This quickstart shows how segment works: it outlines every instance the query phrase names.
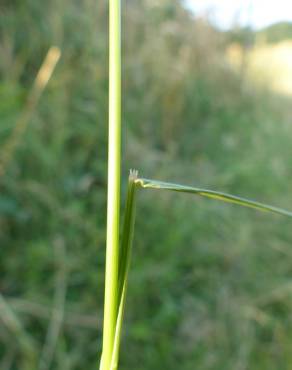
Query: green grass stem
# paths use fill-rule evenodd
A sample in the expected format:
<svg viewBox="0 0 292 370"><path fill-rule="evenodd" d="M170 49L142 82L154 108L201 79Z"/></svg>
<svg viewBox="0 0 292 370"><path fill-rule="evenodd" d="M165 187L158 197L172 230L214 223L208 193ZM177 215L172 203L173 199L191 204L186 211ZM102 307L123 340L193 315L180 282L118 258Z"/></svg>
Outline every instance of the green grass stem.
<svg viewBox="0 0 292 370"><path fill-rule="evenodd" d="M118 291L118 272L119 250L119 231L120 209L120 178L121 156L121 9L120 0L110 0L109 3L109 128L108 151L108 185L107 208L106 264L105 281L104 315L103 334L103 348L101 366L101 370L110 370L115 333L115 328L117 315Z"/></svg>

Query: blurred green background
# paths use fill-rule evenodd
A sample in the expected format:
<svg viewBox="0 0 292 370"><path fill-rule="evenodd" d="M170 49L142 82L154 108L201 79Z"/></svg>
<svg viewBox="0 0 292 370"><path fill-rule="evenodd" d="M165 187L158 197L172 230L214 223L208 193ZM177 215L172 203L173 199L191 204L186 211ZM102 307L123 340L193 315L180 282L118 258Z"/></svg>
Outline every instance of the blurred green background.
<svg viewBox="0 0 292 370"><path fill-rule="evenodd" d="M63 50L61 60L0 182L0 370L97 370L101 346L105 243L108 66L107 2L100 0L67 1L2 0L0 7L0 159L4 156L3 149L24 106L36 74L50 46L57 45ZM267 81L256 82L257 73L249 72L249 50L265 35L265 45L286 40L291 32L291 26L269 29L256 33L247 28L219 31L183 8L178 0L128 0L123 3L123 171L122 204L124 199L128 168L137 168L143 177L182 183L229 192L291 209L292 151L291 96L272 89ZM180 369L189 370L292 370L292 304L291 221L282 217L259 213L218 202L176 194L146 190L139 192L135 240L121 352L120 370ZM228 58L234 50L241 55L234 64Z"/></svg>

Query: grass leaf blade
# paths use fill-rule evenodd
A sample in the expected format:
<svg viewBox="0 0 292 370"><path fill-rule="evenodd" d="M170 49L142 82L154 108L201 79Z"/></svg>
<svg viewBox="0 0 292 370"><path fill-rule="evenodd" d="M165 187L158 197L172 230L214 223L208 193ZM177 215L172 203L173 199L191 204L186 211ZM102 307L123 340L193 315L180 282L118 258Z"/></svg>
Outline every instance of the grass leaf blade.
<svg viewBox="0 0 292 370"><path fill-rule="evenodd" d="M179 192L195 194L201 196L226 202L239 205L245 207L252 208L260 211L274 213L279 214L285 216L292 217L292 212L287 210L276 207L258 202L233 195L218 191L216 191L200 188L186 186L179 184L171 183L148 179L142 178L138 178L135 183L143 188L161 189Z"/></svg>

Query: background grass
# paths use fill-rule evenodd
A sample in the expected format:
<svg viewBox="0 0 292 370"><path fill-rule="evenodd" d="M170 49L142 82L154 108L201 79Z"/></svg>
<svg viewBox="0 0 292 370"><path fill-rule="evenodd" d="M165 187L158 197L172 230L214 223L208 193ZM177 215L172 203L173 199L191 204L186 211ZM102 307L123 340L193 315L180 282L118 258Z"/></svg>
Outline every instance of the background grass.
<svg viewBox="0 0 292 370"><path fill-rule="evenodd" d="M3 148L23 107L34 77L49 47L54 43L62 49L62 58L6 173L0 180L0 292L0 369L47 369L97 369L100 352L105 240L107 124L107 2L89 0L80 2L58 1L14 0L1 4L0 31L1 38L0 87L0 141ZM140 191L138 195L137 218L121 357L121 369L159 369L242 370L289 370L291 366L292 319L291 272L291 222L280 217L261 214L208 200L191 198L186 195ZM177 1L127 1L123 5L123 82L124 166L123 201L128 168L138 168L142 176L222 190L292 209L290 193L292 180L291 159L291 98L274 94L245 80L244 70L237 72L226 61L225 50L233 35L220 33L204 22L193 19ZM61 332L55 344L48 328L56 323L56 312L60 313Z"/></svg>

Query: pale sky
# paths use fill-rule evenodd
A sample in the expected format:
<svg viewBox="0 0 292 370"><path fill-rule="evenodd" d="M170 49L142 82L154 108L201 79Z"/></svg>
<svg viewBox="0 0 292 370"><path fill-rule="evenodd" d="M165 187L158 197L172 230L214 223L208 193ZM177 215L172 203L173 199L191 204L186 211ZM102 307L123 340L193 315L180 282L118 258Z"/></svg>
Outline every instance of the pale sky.
<svg viewBox="0 0 292 370"><path fill-rule="evenodd" d="M208 14L210 20L218 26L225 29L230 27L236 23L245 26L249 25L254 28L258 29L279 21L292 21L292 0L208 0L185 0L186 5L193 10L198 15L204 15Z"/></svg>

